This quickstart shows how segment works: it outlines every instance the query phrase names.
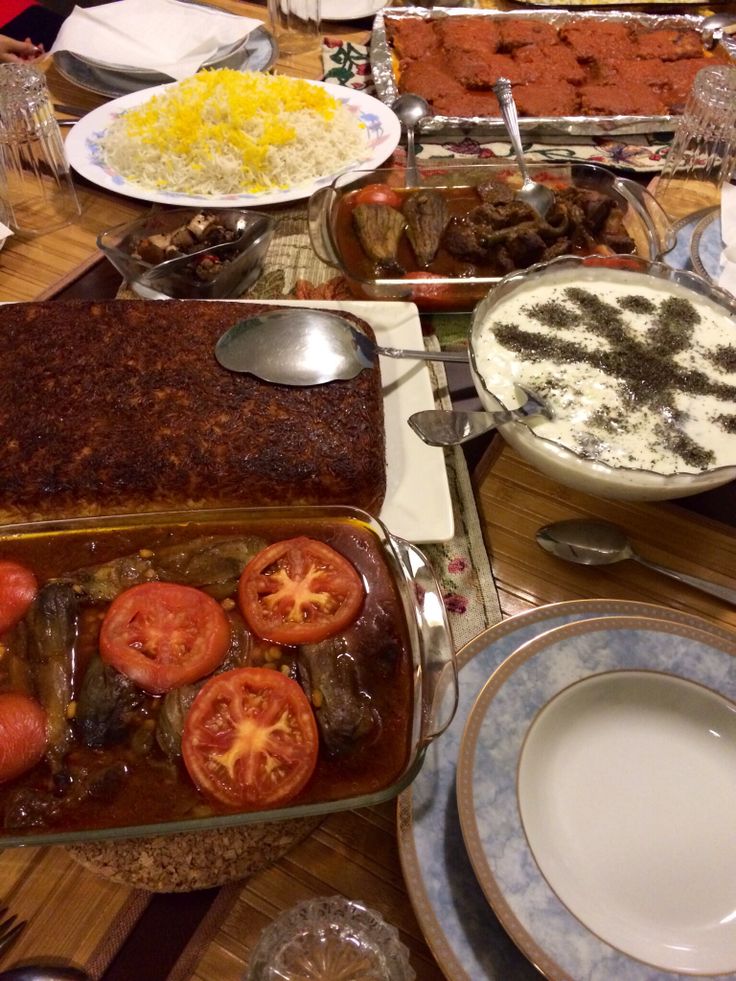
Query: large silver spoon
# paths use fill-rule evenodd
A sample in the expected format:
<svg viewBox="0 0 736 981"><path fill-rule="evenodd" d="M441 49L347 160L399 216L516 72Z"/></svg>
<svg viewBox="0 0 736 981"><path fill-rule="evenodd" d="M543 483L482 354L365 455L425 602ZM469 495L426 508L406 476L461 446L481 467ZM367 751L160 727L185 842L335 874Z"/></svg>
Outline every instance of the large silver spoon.
<svg viewBox="0 0 736 981"><path fill-rule="evenodd" d="M494 412L449 410L423 410L410 415L408 421L410 426L425 443L432 446L446 446L462 444L497 427L502 424L513 421L523 421L540 414L552 419L552 412L540 397L530 389L518 386L527 395L527 401L519 408Z"/></svg>
<svg viewBox="0 0 736 981"><path fill-rule="evenodd" d="M271 311L239 321L221 336L215 347L215 356L222 366L234 372L249 373L274 384L306 386L353 378L363 370L373 366L376 354L395 358L467 363L468 355L460 352L435 352L378 346L351 323L337 314L312 309L292 308Z"/></svg>
<svg viewBox="0 0 736 981"><path fill-rule="evenodd" d="M522 187L516 192L516 198L531 206L543 219L554 203L554 194L551 189L533 180L529 174L524 157L517 111L512 92L511 80L504 78L499 78L493 86L493 90L498 100L506 129L513 148L517 163L523 179Z"/></svg>
<svg viewBox="0 0 736 981"><path fill-rule="evenodd" d="M537 543L544 549L559 558L582 565L606 565L631 559L648 568L736 605L736 590L697 577L682 573L644 558L635 552L624 530L609 522L591 519L572 519L553 523L540 528L536 534Z"/></svg>
<svg viewBox="0 0 736 981"><path fill-rule="evenodd" d="M391 108L398 117L406 133L407 147L405 186L412 188L418 186L419 180L416 163L415 142L415 129L419 122L431 113L430 107L426 100L419 96L411 93L403 93L391 104Z"/></svg>

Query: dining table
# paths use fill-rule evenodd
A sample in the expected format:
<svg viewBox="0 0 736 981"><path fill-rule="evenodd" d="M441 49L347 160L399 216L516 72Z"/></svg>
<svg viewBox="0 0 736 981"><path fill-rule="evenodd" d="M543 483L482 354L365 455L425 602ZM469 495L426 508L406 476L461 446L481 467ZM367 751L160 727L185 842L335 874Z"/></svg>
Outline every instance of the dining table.
<svg viewBox="0 0 736 981"><path fill-rule="evenodd" d="M30 962L75 965L104 980L232 981L245 977L251 953L262 933L282 912L311 897L339 895L364 903L397 929L419 981L459 981L470 976L456 956L421 882L413 840L411 786L397 799L360 810L338 812L297 827L264 826L258 837L252 869L203 885L185 867L168 876L145 878L140 868L154 869L161 856L155 839L134 841L135 863L115 861L115 847L130 859L124 840L98 852L61 845L0 850L0 900L27 924L15 943L0 956L0 970ZM608 519L625 528L638 550L652 561L736 588L736 482L693 498L649 503L607 500L562 486L527 463L495 433L444 451L454 499L455 537L426 549L443 586L460 669L472 638L516 616L552 604L591 600L639 601L682 611L713 625L736 631L736 607L631 561L595 568L565 563L541 550L534 537L538 527L573 516ZM119 275L95 246L99 231L143 215L151 205L95 186L75 175L82 214L65 227L34 238L11 237L0 252L0 302L113 298L126 292ZM439 404L475 408L479 402L466 364L433 368L433 386ZM54 103L92 110L106 100L61 76L48 56L42 63ZM369 36L370 20L323 23L325 35L364 46ZM315 50L275 66L307 79L323 76L322 54ZM225 10L266 21L264 6L239 0L212 0ZM431 319L423 321L428 346L438 346ZM492 981L521 981L527 974L521 969ZM695 199L682 202L682 216L699 208ZM498 0L507 9L526 9L524 5ZM444 751L441 736L433 752Z"/></svg>

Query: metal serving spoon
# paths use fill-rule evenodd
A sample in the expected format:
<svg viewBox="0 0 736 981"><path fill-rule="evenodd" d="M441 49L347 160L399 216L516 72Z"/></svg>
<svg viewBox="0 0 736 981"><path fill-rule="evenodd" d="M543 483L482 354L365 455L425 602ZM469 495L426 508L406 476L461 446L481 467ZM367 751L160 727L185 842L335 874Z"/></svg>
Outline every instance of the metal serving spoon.
<svg viewBox="0 0 736 981"><path fill-rule="evenodd" d="M736 590L700 578L676 571L644 558L635 552L624 530L609 522L590 519L571 519L550 524L539 529L536 534L537 543L544 549L559 558L582 565L606 565L631 559L650 569L736 605Z"/></svg>
<svg viewBox="0 0 736 981"><path fill-rule="evenodd" d="M366 368L372 367L376 354L396 358L452 362L468 362L468 354L459 352L432 352L379 346L339 315L312 309L293 308L270 311L238 322L221 336L215 347L215 356L222 366L234 372L249 373L271 383L298 386L306 386L353 378Z"/></svg>
<svg viewBox="0 0 736 981"><path fill-rule="evenodd" d="M431 113L430 107L426 100L416 94L404 93L392 103L391 108L398 117L405 129L407 140L407 151L405 187L416 187L419 181L416 163L415 142L415 129L419 122Z"/></svg>
<svg viewBox="0 0 736 981"><path fill-rule="evenodd" d="M492 430L499 425L513 421L522 421L541 414L549 418L553 418L553 413L543 400L533 391L522 386L518 386L527 395L527 400L523 406L510 410L502 410L494 412L449 410L426 410L414 413L408 419L409 425L426 444L433 446L447 446L460 444Z"/></svg>
<svg viewBox="0 0 736 981"><path fill-rule="evenodd" d="M512 92L511 81L505 78L499 78L493 86L493 90L498 100L506 129L513 148L517 163L523 179L522 187L517 191L516 197L534 209L543 219L554 203L554 194L551 189L535 181L530 177L526 164L523 151L517 111Z"/></svg>
<svg viewBox="0 0 736 981"><path fill-rule="evenodd" d="M704 19L700 26L700 32L703 39L704 46L709 49L714 48L718 42L723 40L724 35L730 35L736 33L736 14L732 12L730 13L720 13L709 16Z"/></svg>

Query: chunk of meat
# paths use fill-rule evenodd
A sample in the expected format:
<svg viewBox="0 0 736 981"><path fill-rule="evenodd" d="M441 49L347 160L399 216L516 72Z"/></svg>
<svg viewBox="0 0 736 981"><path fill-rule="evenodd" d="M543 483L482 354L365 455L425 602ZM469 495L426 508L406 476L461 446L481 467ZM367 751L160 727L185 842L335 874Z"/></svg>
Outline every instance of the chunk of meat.
<svg viewBox="0 0 736 981"><path fill-rule="evenodd" d="M623 52L631 50L632 41L629 26L619 21L607 21L575 20L560 28L559 36L571 49L577 58L585 62L609 56L615 51Z"/></svg>
<svg viewBox="0 0 736 981"><path fill-rule="evenodd" d="M529 18L504 18L500 23L501 46L504 51L513 51L524 46L539 45L545 49L557 43L558 37L556 28L547 21Z"/></svg>
<svg viewBox="0 0 736 981"><path fill-rule="evenodd" d="M514 93L518 114L523 117L571 116L578 114L580 105L578 89L570 84L562 81L547 85L538 83L531 85L522 85L514 88Z"/></svg>
<svg viewBox="0 0 736 981"><path fill-rule="evenodd" d="M667 107L662 95L655 91L647 83L632 81L627 84L603 85L592 84L581 86L579 91L581 111L583 115L613 115L617 114L630 115L655 116L666 114Z"/></svg>
<svg viewBox="0 0 736 981"><path fill-rule="evenodd" d="M387 37L399 61L431 58L439 51L439 40L429 19L418 17L394 18L387 16L384 21Z"/></svg>
<svg viewBox="0 0 736 981"><path fill-rule="evenodd" d="M524 70L523 76L519 76L520 80L529 83L542 83L550 87L550 79L554 79L554 85L559 80L573 85L582 83L587 77L586 69L579 62L571 50L562 44L558 43L546 47L526 46L514 51L514 62Z"/></svg>
<svg viewBox="0 0 736 981"><path fill-rule="evenodd" d="M434 21L436 33L440 41L444 54L451 51L478 54L482 56L493 54L499 49L501 37L499 28L493 19L480 16L449 16L442 18L438 18Z"/></svg>
<svg viewBox="0 0 736 981"><path fill-rule="evenodd" d="M441 111L438 106L454 99L462 97L464 90L462 85L458 79L451 76L445 66L422 62L412 62L405 66L402 65L399 77L399 89L403 92L420 93L436 111Z"/></svg>
<svg viewBox="0 0 736 981"><path fill-rule="evenodd" d="M699 33L693 30L673 29L666 29L662 28L637 35L636 50L637 57L644 59L654 58L663 61L673 61L685 58L697 58L703 55L703 44Z"/></svg>

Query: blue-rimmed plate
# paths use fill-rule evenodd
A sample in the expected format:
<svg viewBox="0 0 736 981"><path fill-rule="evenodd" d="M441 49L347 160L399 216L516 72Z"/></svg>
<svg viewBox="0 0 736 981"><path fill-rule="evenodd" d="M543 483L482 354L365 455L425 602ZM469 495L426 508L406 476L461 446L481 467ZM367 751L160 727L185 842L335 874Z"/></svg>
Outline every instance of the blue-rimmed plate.
<svg viewBox="0 0 736 981"><path fill-rule="evenodd" d="M216 207L260 207L308 198L314 191L330 183L339 173L355 169L372 169L383 163L398 145L401 130L398 119L391 109L365 92L310 80L309 84L326 89L364 124L367 136L366 150L339 168L302 183L264 192L221 195L194 195L168 190L164 187L154 190L133 183L107 165L104 159L101 144L108 127L117 115L141 105L166 89L168 85L157 86L120 97L88 113L77 122L66 139L65 148L69 163L78 173L99 187L137 199L162 204Z"/></svg>
<svg viewBox="0 0 736 981"><path fill-rule="evenodd" d="M560 627L516 650L485 685L467 721L457 766L457 801L464 840L480 886L507 931L532 962L551 980L615 978L619 981L652 981L697 975L724 978L736 975L736 839L732 833L736 798L736 642L679 623L635 617L606 617Z"/></svg>
<svg viewBox="0 0 736 981"><path fill-rule="evenodd" d="M722 239L722 231L720 209L716 208L710 213L702 217L693 230L691 245L691 259L694 270L700 275L712 282L717 283L723 268L722 254L724 247Z"/></svg>
<svg viewBox="0 0 736 981"><path fill-rule="evenodd" d="M454 721L438 743L430 748L423 767L411 787L398 800L397 831L401 865L412 906L428 944L445 975L455 981L538 981L539 974L511 941L489 905L479 885L464 846L457 809L455 789L456 767L464 726L478 694L497 667L521 645L562 625L605 616L639 616L663 619L710 631L717 638L727 640L734 635L697 617L656 605L614 600L589 600L551 604L513 617L483 631L458 653L459 679L459 702Z"/></svg>

